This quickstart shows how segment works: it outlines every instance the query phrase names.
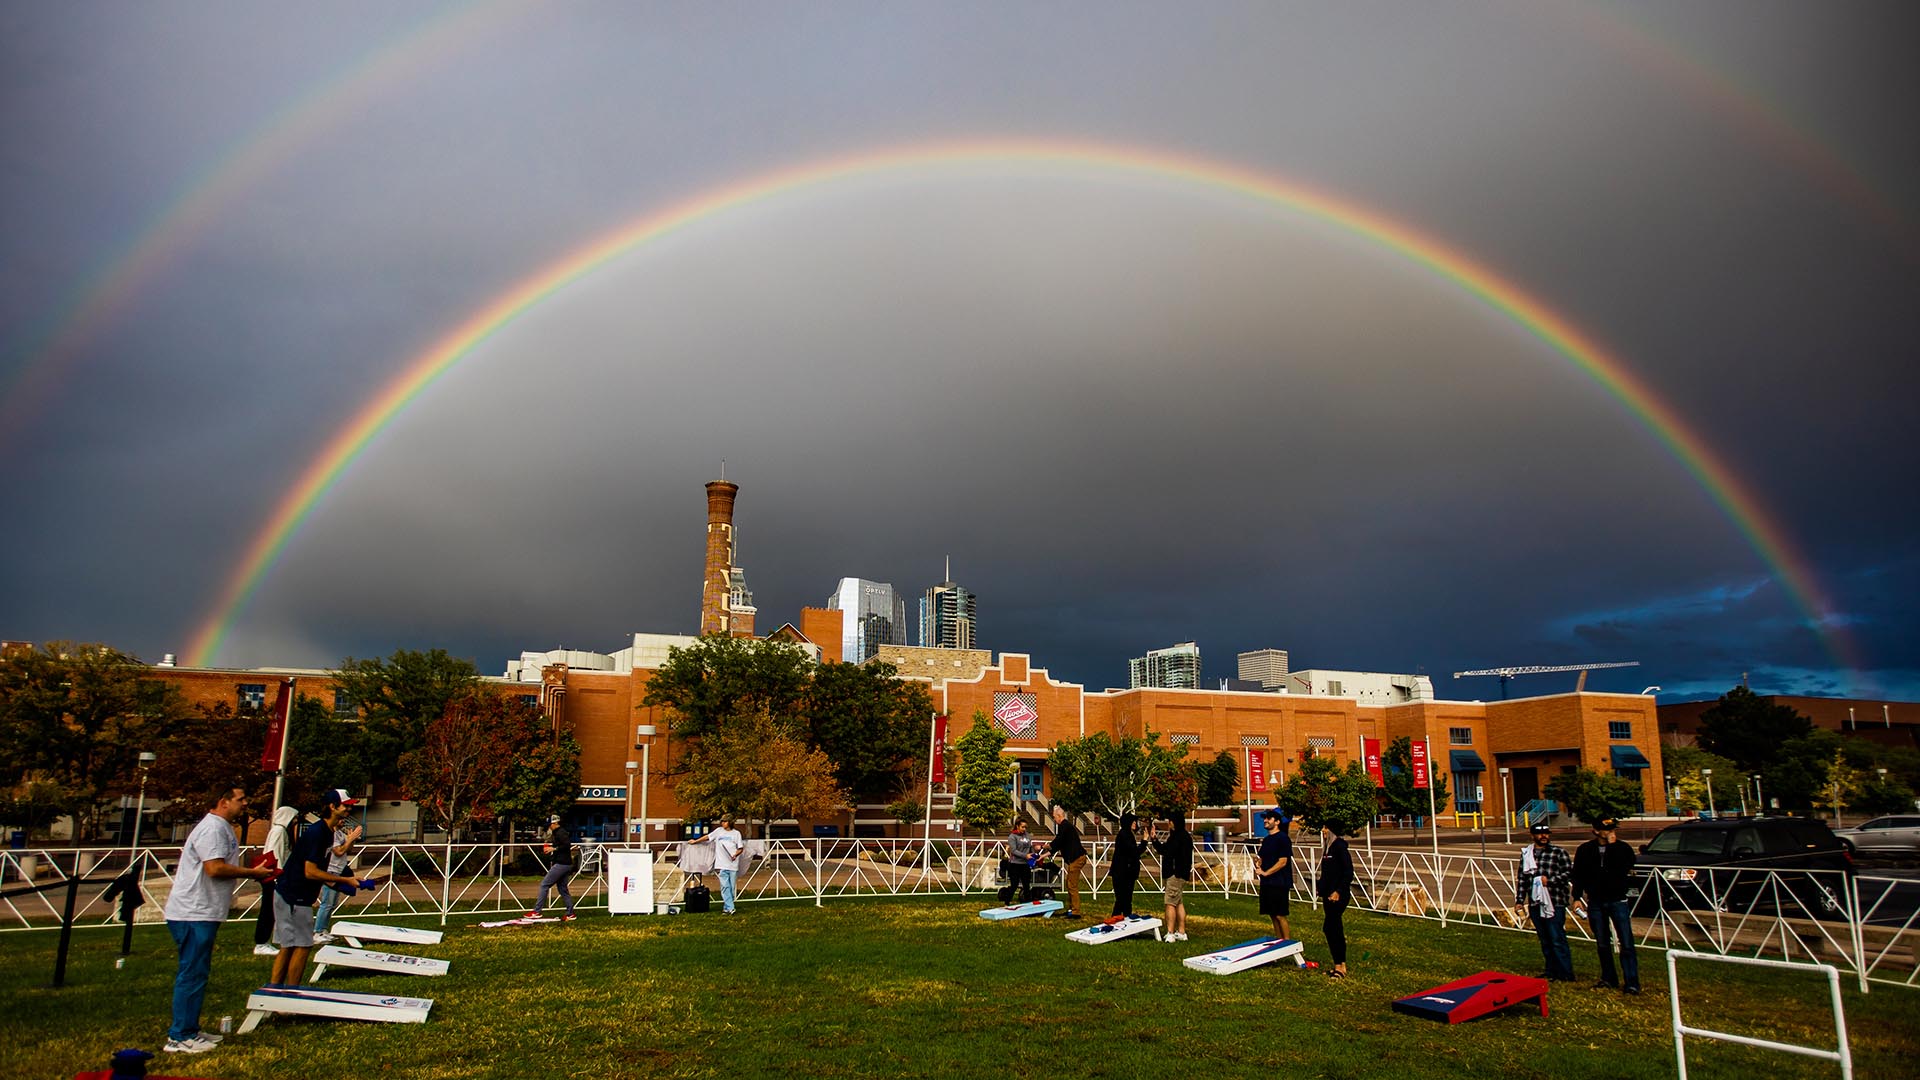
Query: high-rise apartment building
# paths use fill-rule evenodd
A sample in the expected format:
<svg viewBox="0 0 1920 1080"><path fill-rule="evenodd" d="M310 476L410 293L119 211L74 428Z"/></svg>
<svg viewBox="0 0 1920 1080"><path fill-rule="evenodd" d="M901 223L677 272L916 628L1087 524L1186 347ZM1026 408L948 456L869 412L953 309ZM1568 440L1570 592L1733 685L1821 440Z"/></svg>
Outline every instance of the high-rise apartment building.
<svg viewBox="0 0 1920 1080"><path fill-rule="evenodd" d="M919 621L919 645L924 648L975 649L976 596L968 590L952 582L950 559L947 564L946 579L940 584L927 589L920 602Z"/></svg>
<svg viewBox="0 0 1920 1080"><path fill-rule="evenodd" d="M1238 678L1243 681L1257 684L1264 690L1275 691L1284 689L1289 671L1287 650L1263 649L1238 654Z"/></svg>
<svg viewBox="0 0 1920 1080"><path fill-rule="evenodd" d="M1201 659L1199 649L1196 642L1186 642L1158 650L1149 651L1145 657L1129 660L1131 688L1200 689Z"/></svg>
<svg viewBox="0 0 1920 1080"><path fill-rule="evenodd" d="M827 602L826 608L843 612L842 641L842 660L849 663L861 663L870 658L881 644L906 645L906 603L890 584L855 578L842 578Z"/></svg>

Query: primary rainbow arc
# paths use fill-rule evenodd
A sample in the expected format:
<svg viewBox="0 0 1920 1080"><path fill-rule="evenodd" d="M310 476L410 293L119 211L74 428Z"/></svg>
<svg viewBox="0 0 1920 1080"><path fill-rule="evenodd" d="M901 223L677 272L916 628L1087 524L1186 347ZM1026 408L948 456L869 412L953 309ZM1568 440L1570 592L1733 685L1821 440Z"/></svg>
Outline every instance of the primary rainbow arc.
<svg viewBox="0 0 1920 1080"><path fill-rule="evenodd" d="M1811 567L1749 489L1683 420L1623 363L1544 303L1461 252L1381 212L1295 182L1238 166L1150 149L1076 141L975 140L910 146L852 155L780 170L716 189L626 223L562 257L495 298L414 358L330 440L285 493L195 632L187 657L194 666L210 665L242 612L299 528L377 434L453 366L517 317L615 258L709 218L774 196L857 177L881 176L949 165L999 163L1034 168L1055 166L1171 179L1276 205L1365 239L1448 280L1548 346L1611 394L1696 480L1778 579L1842 666L1857 670Z"/></svg>

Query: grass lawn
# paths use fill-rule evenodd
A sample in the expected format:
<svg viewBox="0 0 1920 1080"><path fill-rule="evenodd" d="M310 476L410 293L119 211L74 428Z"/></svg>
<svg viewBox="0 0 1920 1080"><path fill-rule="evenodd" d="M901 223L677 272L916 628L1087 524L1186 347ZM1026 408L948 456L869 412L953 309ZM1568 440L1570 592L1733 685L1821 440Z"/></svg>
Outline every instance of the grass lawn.
<svg viewBox="0 0 1920 1080"><path fill-rule="evenodd" d="M976 917L986 897L744 903L741 915L611 917L595 912L572 924L487 930L450 923L445 943L425 952L452 960L451 975L432 979L329 971L327 986L436 999L426 1026L275 1019L205 1055L159 1055L155 1073L227 1078L480 1077L778 1076L1157 1077L1660 1077L1674 1075L1664 954L1643 950L1643 997L1555 984L1549 1019L1528 1006L1454 1028L1391 1012L1390 1000L1488 968L1533 974L1541 963L1532 936L1350 911L1347 919L1353 977L1343 983L1284 963L1226 978L1186 970L1179 959L1260 935L1266 927L1251 898L1192 897L1191 942L1171 945L1140 938L1091 948L1062 940L1071 924L1036 918L994 923ZM117 1047L160 1049L167 1024L174 954L163 928L142 926L124 970L114 969L119 929L76 932L66 988L50 990L55 934L0 936L7 1038L0 1042L0 1077L53 1078L104 1067ZM1832 1045L1824 981L1809 975L1695 963L1681 967L1688 1022L1785 1041ZM1881 988L1844 995L1858 1076L1913 1076L1920 1056L1919 992ZM246 992L265 978L269 960L251 955L250 925L223 927L204 1019L211 1030L224 1013L241 1022ZM1815 1060L1701 1041L1689 1042L1689 1068L1696 1077L1833 1076L1838 1070ZM1293 927L1313 958L1326 961L1317 912L1302 910ZM1575 943L1576 968L1589 982L1596 970L1591 948Z"/></svg>

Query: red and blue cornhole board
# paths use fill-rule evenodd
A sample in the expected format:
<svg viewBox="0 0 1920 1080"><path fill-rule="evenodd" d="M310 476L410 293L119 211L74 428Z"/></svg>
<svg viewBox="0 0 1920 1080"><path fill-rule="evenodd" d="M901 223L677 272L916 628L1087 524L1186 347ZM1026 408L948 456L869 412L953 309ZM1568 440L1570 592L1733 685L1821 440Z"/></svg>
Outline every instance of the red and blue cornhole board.
<svg viewBox="0 0 1920 1080"><path fill-rule="evenodd" d="M1541 1016L1548 1016L1548 982L1543 979L1493 971L1485 971L1397 1000L1391 1007L1396 1011L1453 1024L1476 1019L1515 1005L1537 999Z"/></svg>

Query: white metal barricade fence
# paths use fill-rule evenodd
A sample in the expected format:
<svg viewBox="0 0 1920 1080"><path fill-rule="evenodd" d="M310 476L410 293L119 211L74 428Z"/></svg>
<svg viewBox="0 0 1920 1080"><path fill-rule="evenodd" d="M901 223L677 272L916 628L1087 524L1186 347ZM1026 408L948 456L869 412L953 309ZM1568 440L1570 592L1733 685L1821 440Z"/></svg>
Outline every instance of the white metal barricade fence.
<svg viewBox="0 0 1920 1080"><path fill-rule="evenodd" d="M1843 1080L1851 1080L1853 1072L1843 1006L1840 993L1838 968L1827 964L1815 964L1690 952L1676 949L1668 951L1667 961L1672 1021L1679 1080L1687 1079L1685 1037L1692 1036L1810 1057L1838 1063ZM1837 1037L1837 1050L1828 1050L1689 1026L1684 1023L1678 982L1677 965L1682 958L1750 966L1824 972L1827 977Z"/></svg>

